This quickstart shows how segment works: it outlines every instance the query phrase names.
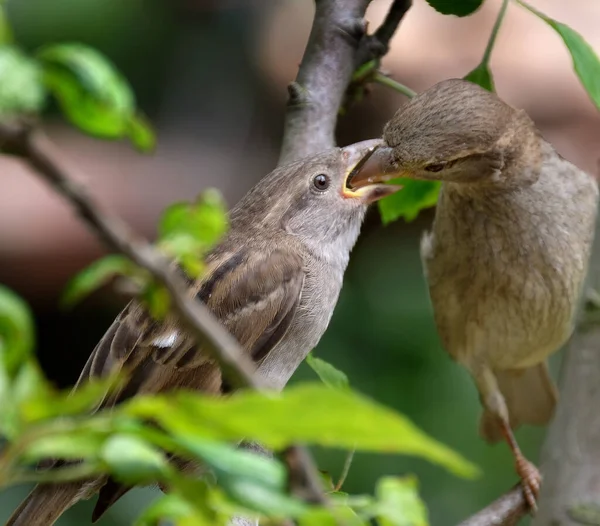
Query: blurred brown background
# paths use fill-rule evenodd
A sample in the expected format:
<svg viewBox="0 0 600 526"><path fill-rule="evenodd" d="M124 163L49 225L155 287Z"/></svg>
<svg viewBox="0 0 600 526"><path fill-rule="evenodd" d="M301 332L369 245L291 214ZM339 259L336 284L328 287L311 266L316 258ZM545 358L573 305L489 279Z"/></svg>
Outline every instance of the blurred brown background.
<svg viewBox="0 0 600 526"><path fill-rule="evenodd" d="M151 239L159 212L173 200L190 199L207 186L219 187L231 205L275 165L280 141L287 83L295 77L312 20L313 2L306 0L8 0L8 10L18 41L29 50L54 41L80 41L96 47L109 56L132 82L140 104L159 130L159 146L154 156L142 157L125 145L83 137L50 112L47 130L99 199ZM477 438L478 400L468 375L440 350L421 272L417 239L432 219L430 211L411 224L398 223L382 228L376 210L371 211L353 256L336 313L317 353L347 372L355 388L409 415L418 425L480 465L486 474L478 481L464 481L422 461L379 455L358 455L345 488L351 492L369 492L380 475L416 472L434 525L453 525L517 482L507 447L489 447ZM96 294L73 312L59 312L56 301L69 276L102 254L103 249L59 198L17 163L3 157L0 161L0 281L23 295L36 311L39 359L52 380L59 386L72 385L93 346L123 303L110 289ZM516 4L510 4L491 62L499 94L514 105L526 109L560 153L591 173L597 170L600 118L572 72L570 58L560 39L547 25ZM422 0L416 0L402 23L383 65L396 79L419 91L447 77L462 77L479 62L501 0L487 0L477 14L465 19L439 15ZM403 96L375 85L370 96L340 121L339 140L343 144L379 135L384 123L404 100ZM530 3L581 33L594 49L600 52L600 3L587 0L538 0ZM156 493L147 489L130 492L99 524L125 526ZM0 494L0 521L4 521L27 489L23 487ZM524 429L517 435L533 460L545 430ZM58 522L63 526L89 523L90 503L83 503ZM338 474L343 454L318 451L320 466ZM367 14L373 28L387 11L389 0L374 0ZM295 378L314 378L304 365Z"/></svg>

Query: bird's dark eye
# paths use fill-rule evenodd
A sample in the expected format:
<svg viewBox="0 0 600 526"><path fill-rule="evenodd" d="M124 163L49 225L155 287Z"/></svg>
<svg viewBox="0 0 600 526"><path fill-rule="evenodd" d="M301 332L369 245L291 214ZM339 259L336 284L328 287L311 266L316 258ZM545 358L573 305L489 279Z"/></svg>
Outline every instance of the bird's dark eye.
<svg viewBox="0 0 600 526"><path fill-rule="evenodd" d="M433 163L435 164L430 164L424 167L425 171L432 172L438 172L442 170L447 165L444 163Z"/></svg>
<svg viewBox="0 0 600 526"><path fill-rule="evenodd" d="M317 174L313 179L313 185L316 189L320 191L324 191L328 189L330 185L330 178L325 174Z"/></svg>

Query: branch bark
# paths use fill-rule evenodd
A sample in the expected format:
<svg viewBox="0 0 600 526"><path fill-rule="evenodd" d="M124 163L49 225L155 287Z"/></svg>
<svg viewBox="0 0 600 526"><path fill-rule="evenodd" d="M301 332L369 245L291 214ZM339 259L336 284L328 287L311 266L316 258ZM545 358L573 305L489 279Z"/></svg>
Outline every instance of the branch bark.
<svg viewBox="0 0 600 526"><path fill-rule="evenodd" d="M599 306L596 302L586 302L575 334L568 344L561 370L560 397L556 415L551 425L542 450L541 467L543 478L538 514L533 522L533 526L556 524L563 526L600 525L600 323L598 319ZM596 232L586 290L593 292L600 291L600 215L596 225Z"/></svg>
<svg viewBox="0 0 600 526"><path fill-rule="evenodd" d="M360 41L365 36L366 25L364 21L364 15L370 0L315 0L316 8L312 28L296 80L288 86L289 95L284 127L283 141L278 165L282 165L333 147L335 143L335 130L339 108L355 67Z"/></svg>
<svg viewBox="0 0 600 526"><path fill-rule="evenodd" d="M384 22L373 35L366 35L366 23L363 17L371 0L316 0L316 9L312 28L296 80L288 86L289 95L284 126L283 141L278 164L282 165L336 146L335 131L338 113L345 93L356 68L363 63L382 56L389 50L389 43L401 20L412 4L412 0L394 0Z"/></svg>
<svg viewBox="0 0 600 526"><path fill-rule="evenodd" d="M520 519L528 512L521 485L520 484L500 497L488 506L459 524L459 526L515 526Z"/></svg>

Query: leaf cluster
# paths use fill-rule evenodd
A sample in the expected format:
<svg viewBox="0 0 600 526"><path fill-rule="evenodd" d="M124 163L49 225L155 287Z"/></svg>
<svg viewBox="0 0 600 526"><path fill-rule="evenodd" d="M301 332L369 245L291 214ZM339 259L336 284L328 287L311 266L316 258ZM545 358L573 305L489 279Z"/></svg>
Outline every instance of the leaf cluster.
<svg viewBox="0 0 600 526"><path fill-rule="evenodd" d="M352 496L335 490L325 476L322 489L331 496L331 506L310 505L290 492L287 465L277 457L269 458L235 448L243 440L257 442L277 452L296 442L333 448L417 456L444 467L459 476L474 477L478 470L462 457L420 430L409 419L351 389L345 375L323 360L312 357L308 360L324 383L306 382L278 393L243 390L225 398L184 391L152 396L140 396L109 411L93 411L108 393L118 387L123 378L116 376L88 382L72 392L56 391L44 378L33 356L33 324L28 307L11 291L2 287L0 297L0 432L5 445L0 455L0 488L29 481L38 482L75 480L108 474L128 484L160 483L171 490L147 509L137 523L147 525L168 518L181 525L223 525L234 515L258 516L271 524L293 516L303 525L333 525L342 519L361 526L372 519L383 525L426 525L426 511L419 498L414 477L384 477L378 482L373 495ZM179 473L169 461L169 454L201 466L204 476L197 478ZM54 469L39 470L39 462L58 459L66 461Z"/></svg>

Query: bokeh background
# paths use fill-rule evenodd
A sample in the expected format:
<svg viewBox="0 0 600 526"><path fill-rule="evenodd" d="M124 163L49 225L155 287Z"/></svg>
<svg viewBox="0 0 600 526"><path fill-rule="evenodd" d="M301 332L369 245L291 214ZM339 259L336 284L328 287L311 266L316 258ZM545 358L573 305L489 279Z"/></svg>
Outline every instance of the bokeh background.
<svg viewBox="0 0 600 526"><path fill-rule="evenodd" d="M111 58L133 84L140 105L157 127L160 145L153 156L140 156L127 145L93 140L71 129L51 111L46 129L97 197L151 239L159 212L174 200L190 199L207 186L219 187L231 206L275 164L280 143L287 83L295 77L314 14L312 0L8 0L8 12L19 42L30 50L49 42L78 41L95 46ZM419 236L432 220L431 210L410 224L399 222L383 228L375 208L369 215L346 276L345 284L332 322L316 353L347 372L355 388L409 416L422 428L481 466L485 475L477 481L463 481L423 461L384 455L357 455L345 488L352 493L370 492L380 475L416 473L434 525L452 525L485 505L516 482L511 457L505 445L488 446L477 437L478 399L468 375L442 351L434 326L418 255ZM90 352L124 302L111 290L102 290L72 312L60 312L56 302L68 278L104 252L65 204L18 163L0 157L0 281L24 296L36 312L39 358L47 374L59 387L72 385ZM557 34L517 4L510 5L491 60L499 94L514 105L526 109L563 156L590 172L597 173L600 118L572 72L570 58ZM463 76L479 62L501 0L487 0L476 14L463 20L438 14L422 0L416 0L402 23L383 66L397 79L418 91L446 78ZM401 95L375 85L369 97L340 120L338 139L343 144L378 136L385 122L405 100ZM600 3L587 0L538 0L530 3L579 32L600 52ZM126 525L157 493L150 488L132 491L107 513L100 525ZM523 429L517 435L529 457L536 461L544 429ZM29 488L21 487L0 494L0 522L4 521ZM78 505L59 521L60 526L89 524L90 502ZM316 451L320 466L337 476L344 458L340 452ZM373 28L383 18L390 1L374 0L367 15ZM314 377L304 364L292 381ZM552 359L555 374L561 358Z"/></svg>

